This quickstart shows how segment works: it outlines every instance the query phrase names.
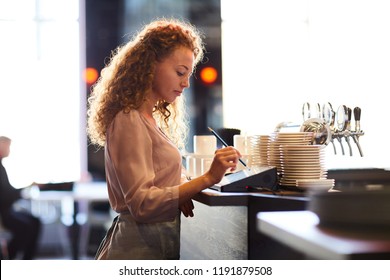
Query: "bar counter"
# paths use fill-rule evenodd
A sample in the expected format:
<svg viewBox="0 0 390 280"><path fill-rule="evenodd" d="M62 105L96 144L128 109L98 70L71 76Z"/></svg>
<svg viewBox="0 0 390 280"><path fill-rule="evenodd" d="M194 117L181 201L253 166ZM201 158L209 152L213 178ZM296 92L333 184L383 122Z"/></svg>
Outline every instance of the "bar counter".
<svg viewBox="0 0 390 280"><path fill-rule="evenodd" d="M302 192L294 191L282 190L275 192L264 191L260 192L223 192L207 189L198 194L194 200L194 217L190 218L186 218L182 215L181 230L181 259L200 259L205 260L212 259L225 260L266 259L304 259L302 254L274 241L273 239L259 232L256 226L256 217L259 212L274 211L290 211L305 210L308 199Z"/></svg>
<svg viewBox="0 0 390 280"><path fill-rule="evenodd" d="M343 226L325 226L320 224L318 216L312 212L308 211L284 211L280 212L258 213L258 227L259 231L274 237L280 242L298 250L305 254L307 259L339 260L350 259L377 260L390 260L390 229L385 227L376 228L369 225L360 225L359 227Z"/></svg>

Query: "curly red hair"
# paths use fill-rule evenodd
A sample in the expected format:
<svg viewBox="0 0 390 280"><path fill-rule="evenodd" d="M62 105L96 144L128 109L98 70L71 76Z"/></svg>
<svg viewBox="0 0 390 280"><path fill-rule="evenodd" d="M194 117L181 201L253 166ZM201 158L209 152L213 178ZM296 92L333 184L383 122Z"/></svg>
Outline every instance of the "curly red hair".
<svg viewBox="0 0 390 280"><path fill-rule="evenodd" d="M164 19L154 21L144 27L142 31L126 44L119 47L114 51L108 64L101 72L101 76L92 89L92 93L88 100L89 107L88 112L88 122L87 131L91 142L104 147L106 138L106 131L113 119L119 111L128 112L132 109L138 109L145 100L145 95L152 85L156 64L167 57L178 48L183 47L190 49L194 54L195 59L194 66L203 58L204 50L201 33L195 27L188 23L177 19ZM187 128L184 116L183 103L183 97L176 99L174 103L168 103L161 100L155 107L154 114L159 124L166 134L179 146L184 147L183 138L186 134Z"/></svg>

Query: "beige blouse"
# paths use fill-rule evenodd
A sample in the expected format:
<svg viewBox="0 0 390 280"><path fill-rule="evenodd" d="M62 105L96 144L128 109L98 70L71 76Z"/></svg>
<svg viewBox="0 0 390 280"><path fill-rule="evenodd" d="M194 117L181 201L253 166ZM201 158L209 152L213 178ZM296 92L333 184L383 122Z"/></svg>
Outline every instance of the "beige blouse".
<svg viewBox="0 0 390 280"><path fill-rule="evenodd" d="M179 194L178 187L181 183L182 165L181 156L178 150L162 132L159 128L154 126L136 110L132 110L127 114L121 112L117 114L107 132L105 154L105 164L109 198L111 206L117 213L129 212L135 221L143 223L171 221L180 213L178 209L178 198Z"/></svg>

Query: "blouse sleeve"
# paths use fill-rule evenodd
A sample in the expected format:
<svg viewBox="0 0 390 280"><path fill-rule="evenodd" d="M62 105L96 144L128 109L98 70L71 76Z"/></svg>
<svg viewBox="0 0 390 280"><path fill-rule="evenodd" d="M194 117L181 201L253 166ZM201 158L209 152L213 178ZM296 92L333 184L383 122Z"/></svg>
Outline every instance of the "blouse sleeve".
<svg viewBox="0 0 390 280"><path fill-rule="evenodd" d="M106 148L109 152L105 154L110 158L106 161L107 171L114 177L116 182L110 182L116 196L122 196L124 203L136 221L145 223L150 222L160 222L174 219L178 212L178 195L179 197L178 185L180 182L180 177L174 186L155 186L155 172L153 164L152 145L152 140L145 125L140 119L138 114L131 111L129 114L119 113L110 127L107 136Z"/></svg>

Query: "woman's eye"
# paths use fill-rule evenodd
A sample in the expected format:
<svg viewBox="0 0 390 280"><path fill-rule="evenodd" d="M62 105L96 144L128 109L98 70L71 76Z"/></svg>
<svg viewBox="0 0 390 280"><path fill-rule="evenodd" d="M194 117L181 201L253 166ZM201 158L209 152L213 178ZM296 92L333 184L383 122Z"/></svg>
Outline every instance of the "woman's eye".
<svg viewBox="0 0 390 280"><path fill-rule="evenodd" d="M178 76L183 76L184 74L185 73L177 72Z"/></svg>

